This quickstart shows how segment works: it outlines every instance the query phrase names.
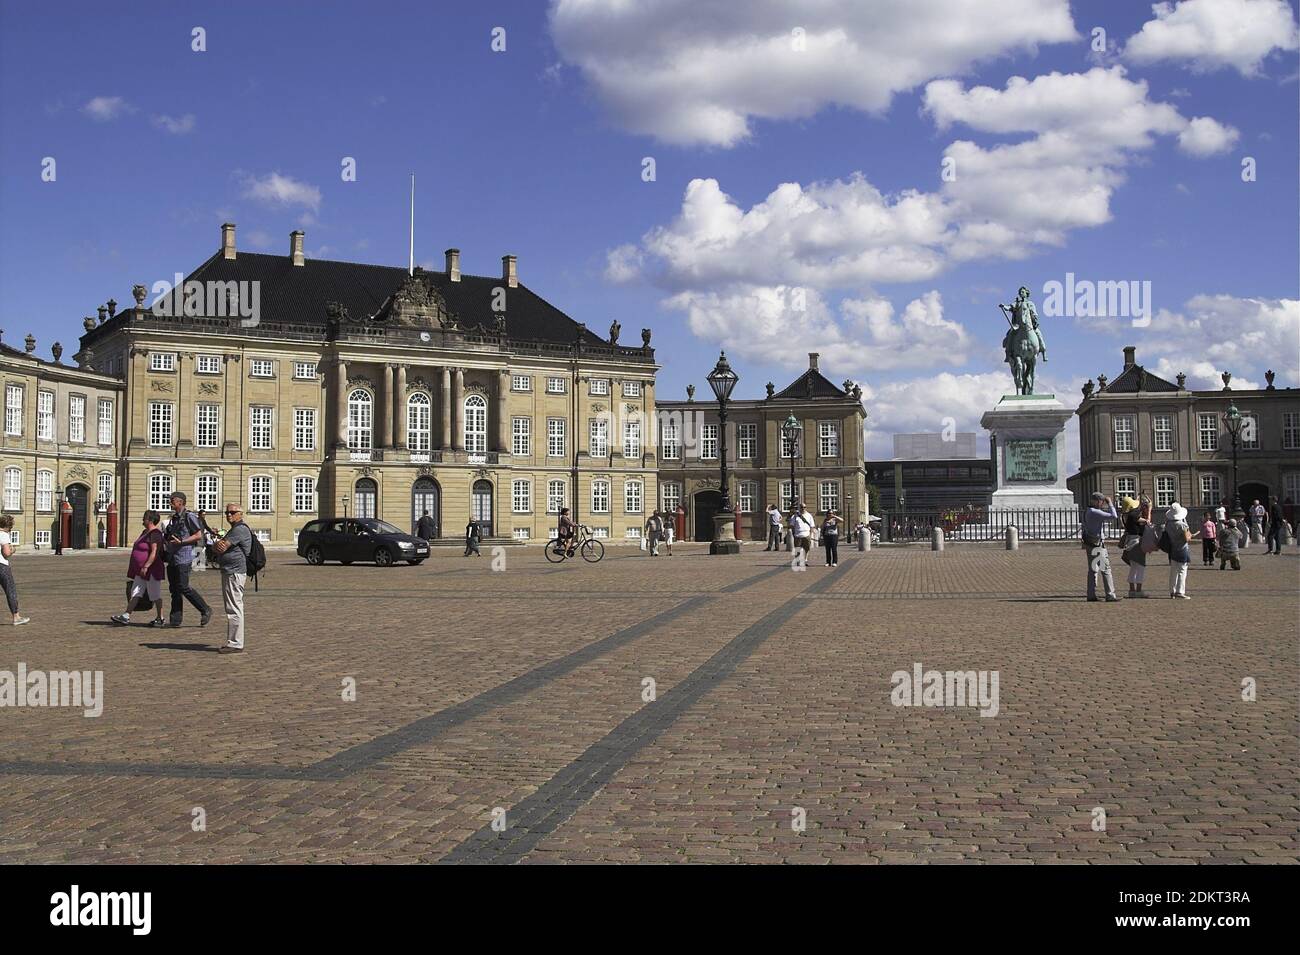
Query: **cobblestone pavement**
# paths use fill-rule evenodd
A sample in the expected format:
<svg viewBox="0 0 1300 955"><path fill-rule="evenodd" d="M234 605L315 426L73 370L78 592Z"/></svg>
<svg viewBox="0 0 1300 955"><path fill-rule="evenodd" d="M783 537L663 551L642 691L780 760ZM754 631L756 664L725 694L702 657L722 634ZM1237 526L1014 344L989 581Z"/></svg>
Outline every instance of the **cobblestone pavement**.
<svg viewBox="0 0 1300 955"><path fill-rule="evenodd" d="M523 862L668 861L1181 863L1298 861L1297 652L1300 560L1246 552L1240 573L1191 566L1188 602L1153 599L1112 604L1083 602L1083 553L1067 545L1028 545L1013 554L987 545L848 551L836 570L813 563L801 574L756 544L728 559L685 545L670 559L612 546L602 564L546 564L539 547L506 549L505 566L441 551L420 567L312 566L275 551L260 593L248 595L248 653L221 657L222 618L202 631L190 610L184 629L110 628L123 588L124 554L15 561L26 628L0 627L0 670L103 670L106 703L99 719L69 708L0 708L0 862ZM893 706L891 674L923 670L998 671L997 715L984 717L972 706ZM216 571L195 574L199 589L220 606ZM1163 592L1165 560L1157 554L1148 573L1154 598ZM343 700L346 679L356 680L356 701ZM1242 700L1245 679L1256 685L1257 700ZM504 832L492 828L494 810L504 810Z"/></svg>

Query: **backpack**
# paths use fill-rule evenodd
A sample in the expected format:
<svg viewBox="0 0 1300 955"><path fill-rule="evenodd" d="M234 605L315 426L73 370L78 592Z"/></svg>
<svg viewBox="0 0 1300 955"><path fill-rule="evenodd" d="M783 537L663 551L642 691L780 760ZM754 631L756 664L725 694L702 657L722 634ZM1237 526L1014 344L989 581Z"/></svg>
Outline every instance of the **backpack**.
<svg viewBox="0 0 1300 955"><path fill-rule="evenodd" d="M1167 530L1163 530L1158 541L1158 549L1166 554L1172 555L1172 542Z"/></svg>
<svg viewBox="0 0 1300 955"><path fill-rule="evenodd" d="M267 562L266 553L263 545L256 535L250 533L250 543L246 557L246 570L247 574L254 577L255 589L257 589L257 576L265 567Z"/></svg>

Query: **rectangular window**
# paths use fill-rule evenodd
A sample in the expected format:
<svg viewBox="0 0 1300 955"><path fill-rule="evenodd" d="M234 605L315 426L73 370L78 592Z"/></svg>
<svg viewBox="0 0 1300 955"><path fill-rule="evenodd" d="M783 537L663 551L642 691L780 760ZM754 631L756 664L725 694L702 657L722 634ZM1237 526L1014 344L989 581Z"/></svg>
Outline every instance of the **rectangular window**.
<svg viewBox="0 0 1300 955"><path fill-rule="evenodd" d="M85 422L86 402L85 395L69 395L69 442L84 443L85 439Z"/></svg>
<svg viewBox="0 0 1300 955"><path fill-rule="evenodd" d="M113 445L114 417L114 404L111 399L99 398L98 403L98 414L97 418L98 430L98 443L102 446Z"/></svg>
<svg viewBox="0 0 1300 955"><path fill-rule="evenodd" d="M597 480L592 483L591 490L591 509L593 513L605 514L609 512L610 502L610 486L608 482L603 480Z"/></svg>
<svg viewBox="0 0 1300 955"><path fill-rule="evenodd" d="M637 381L625 380L622 385L622 395L626 398L633 398L641 396L641 382Z"/></svg>
<svg viewBox="0 0 1300 955"><path fill-rule="evenodd" d="M316 446L316 409L308 408L296 408L294 412L294 450L301 451L314 451Z"/></svg>
<svg viewBox="0 0 1300 955"><path fill-rule="evenodd" d="M251 449L268 450L272 448L272 438L273 432L272 417L273 409L268 406L252 406L250 410L249 445Z"/></svg>
<svg viewBox="0 0 1300 955"><path fill-rule="evenodd" d="M269 359L251 359L249 364L251 377L260 378L269 378L273 377L274 369L273 361Z"/></svg>
<svg viewBox="0 0 1300 955"><path fill-rule="evenodd" d="M101 506L106 508L108 504L112 502L114 498L114 477L112 473L102 472L98 476L97 480L98 500Z"/></svg>
<svg viewBox="0 0 1300 955"><path fill-rule="evenodd" d="M21 436L22 432L24 391L21 385L8 384L5 389L5 434L11 436Z"/></svg>
<svg viewBox="0 0 1300 955"><path fill-rule="evenodd" d="M1172 476L1157 476L1155 480L1155 507L1167 507L1173 504L1176 498L1176 482Z"/></svg>
<svg viewBox="0 0 1300 955"><path fill-rule="evenodd" d="M1173 437L1172 416L1164 414L1153 415L1153 451L1173 451Z"/></svg>
<svg viewBox="0 0 1300 955"><path fill-rule="evenodd" d="M567 482L562 479L553 479L548 481L547 490L547 513L558 514L561 508L566 507L566 492Z"/></svg>
<svg viewBox="0 0 1300 955"><path fill-rule="evenodd" d="M294 478L293 489L293 511L300 513L313 513L316 509L315 478L308 476L299 476Z"/></svg>
<svg viewBox="0 0 1300 955"><path fill-rule="evenodd" d="M157 473L149 476L148 495L149 508L166 514L170 509L170 497L173 490L173 480L171 475L166 473Z"/></svg>
<svg viewBox="0 0 1300 955"><path fill-rule="evenodd" d="M671 517L681 502L681 484L677 482L665 482L660 485L662 509Z"/></svg>
<svg viewBox="0 0 1300 955"><path fill-rule="evenodd" d="M531 535L531 531L530 528L513 528L512 533L513 539L525 541L530 539Z"/></svg>
<svg viewBox="0 0 1300 955"><path fill-rule="evenodd" d="M757 483L752 481L741 481L739 484L739 506L741 513L749 514L754 512L756 504L757 492Z"/></svg>
<svg viewBox="0 0 1300 955"><path fill-rule="evenodd" d="M637 480L630 480L625 483L625 513L642 513L643 485L641 481Z"/></svg>
<svg viewBox="0 0 1300 955"><path fill-rule="evenodd" d="M532 509L531 504L531 482L527 480L514 480L512 484L512 512L517 513L530 513Z"/></svg>
<svg viewBox="0 0 1300 955"><path fill-rule="evenodd" d="M1243 413L1242 418L1242 425L1240 435L1240 447L1244 450L1260 450L1260 441L1258 419L1256 413Z"/></svg>
<svg viewBox="0 0 1300 955"><path fill-rule="evenodd" d="M675 417L670 417L662 422L661 427L660 454L662 459L669 460L678 460L681 454L680 431L679 424Z"/></svg>
<svg viewBox="0 0 1300 955"><path fill-rule="evenodd" d="M1134 415L1113 415L1114 452L1132 452L1134 448L1133 440L1134 422Z"/></svg>
<svg viewBox="0 0 1300 955"><path fill-rule="evenodd" d="M1121 476L1115 478L1115 498L1121 498L1126 496L1136 499L1137 491L1136 482L1136 478L1129 476Z"/></svg>
<svg viewBox="0 0 1300 955"><path fill-rule="evenodd" d="M55 440L55 424L54 411L55 397L54 392L42 390L38 392L38 401L37 436L38 440L51 441Z"/></svg>
<svg viewBox="0 0 1300 955"><path fill-rule="evenodd" d="M150 355L150 371L163 372L171 372L175 370L175 365L176 355L173 353L152 352Z"/></svg>
<svg viewBox="0 0 1300 955"><path fill-rule="evenodd" d="M819 483L820 501L820 509L823 513L829 510L838 511L840 506L839 482L835 481L823 481Z"/></svg>
<svg viewBox="0 0 1300 955"><path fill-rule="evenodd" d="M250 513L266 513L272 511L272 478L268 476L252 476L249 483L249 504L248 509Z"/></svg>
<svg viewBox="0 0 1300 955"><path fill-rule="evenodd" d="M593 396L607 396L609 392L609 383L608 379L591 379L589 383L589 394Z"/></svg>
<svg viewBox="0 0 1300 955"><path fill-rule="evenodd" d="M196 358L196 370L197 374L212 375L221 374L221 357L217 355L198 355Z"/></svg>
<svg viewBox="0 0 1300 955"><path fill-rule="evenodd" d="M641 423L639 419L633 418L624 422L623 456L628 457L639 457L641 453Z"/></svg>
<svg viewBox="0 0 1300 955"><path fill-rule="evenodd" d="M531 419L526 417L514 417L512 421L512 454L519 456L531 456Z"/></svg>
<svg viewBox="0 0 1300 955"><path fill-rule="evenodd" d="M37 547L49 547L51 544L51 531L47 530L37 530L34 534L34 542ZM15 539L14 544L18 543Z"/></svg>
<svg viewBox="0 0 1300 955"><path fill-rule="evenodd" d="M719 432L717 424L704 424L701 429L701 459L717 459L719 450L718 444Z"/></svg>
<svg viewBox="0 0 1300 955"><path fill-rule="evenodd" d="M511 390L518 392L527 392L531 391L531 376L525 375L513 375L511 381Z"/></svg>
<svg viewBox="0 0 1300 955"><path fill-rule="evenodd" d="M3 509L14 511L21 510L22 504L22 471L17 467L5 467L4 473L3 494Z"/></svg>
<svg viewBox="0 0 1300 955"><path fill-rule="evenodd" d="M819 457L826 458L838 457L839 451L839 436L838 423L831 421L820 421L819 426L819 446L818 451Z"/></svg>
<svg viewBox="0 0 1300 955"><path fill-rule="evenodd" d="M1218 415L1213 413L1200 413L1198 417L1199 450L1203 452L1213 452L1218 450Z"/></svg>
<svg viewBox="0 0 1300 955"><path fill-rule="evenodd" d="M315 380L317 377L318 369L317 362L313 361L295 361L293 365L293 376L295 380Z"/></svg>
<svg viewBox="0 0 1300 955"><path fill-rule="evenodd" d="M1283 448L1290 450L1300 449L1300 412L1283 412Z"/></svg>
<svg viewBox="0 0 1300 955"><path fill-rule="evenodd" d="M53 510L53 472L48 470L38 470L36 476L36 510L44 512L49 512Z"/></svg>
<svg viewBox="0 0 1300 955"><path fill-rule="evenodd" d="M744 459L754 459L757 455L757 423L741 423L738 427L738 457Z"/></svg>
<svg viewBox="0 0 1300 955"><path fill-rule="evenodd" d="M196 477L195 496L195 509L207 513L217 512L221 508L220 495L220 478L213 474L201 474Z"/></svg>
<svg viewBox="0 0 1300 955"><path fill-rule="evenodd" d="M549 394L564 394L566 390L566 382L564 378L560 377L547 377L546 382L546 392Z"/></svg>
<svg viewBox="0 0 1300 955"><path fill-rule="evenodd" d="M565 428L565 420L561 418L549 418L547 422L547 455L551 457L564 457L566 453Z"/></svg>
<svg viewBox="0 0 1300 955"><path fill-rule="evenodd" d="M1283 498L1284 501L1289 500L1293 502L1300 502L1300 472L1291 472L1283 475L1283 485L1284 489Z"/></svg>
<svg viewBox="0 0 1300 955"><path fill-rule="evenodd" d="M219 444L219 422L220 406L214 403L201 403L196 405L196 420L195 443L196 447L205 448L216 448Z"/></svg>
<svg viewBox="0 0 1300 955"><path fill-rule="evenodd" d="M1222 488L1220 476L1216 474L1201 474L1200 479L1201 501L1202 506L1217 506L1222 500Z"/></svg>
<svg viewBox="0 0 1300 955"><path fill-rule="evenodd" d="M171 446L173 442L173 406L168 402L150 401L149 406L149 423L150 445L157 447Z"/></svg>

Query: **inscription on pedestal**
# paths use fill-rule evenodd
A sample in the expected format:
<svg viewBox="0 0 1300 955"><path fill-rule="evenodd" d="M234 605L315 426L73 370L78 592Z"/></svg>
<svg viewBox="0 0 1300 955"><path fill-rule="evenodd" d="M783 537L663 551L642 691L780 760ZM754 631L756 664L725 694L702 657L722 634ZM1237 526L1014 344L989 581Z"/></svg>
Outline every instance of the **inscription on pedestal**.
<svg viewBox="0 0 1300 955"><path fill-rule="evenodd" d="M1055 482L1057 477L1055 440L1021 439L1008 439L1005 444L1005 466L1007 482Z"/></svg>

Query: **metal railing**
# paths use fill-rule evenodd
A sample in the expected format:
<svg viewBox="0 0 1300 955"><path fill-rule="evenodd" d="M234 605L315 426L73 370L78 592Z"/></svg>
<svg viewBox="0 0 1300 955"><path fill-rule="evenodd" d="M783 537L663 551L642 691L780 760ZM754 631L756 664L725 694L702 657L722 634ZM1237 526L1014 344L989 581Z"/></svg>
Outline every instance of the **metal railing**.
<svg viewBox="0 0 1300 955"><path fill-rule="evenodd" d="M1003 540L1007 527L1015 526L1020 540L1076 540L1081 538L1081 508L1031 509L990 509L976 507L933 511L884 511L879 524L880 540L888 542L929 541L933 527L942 527L946 541L988 541ZM1118 521L1105 524L1106 539L1116 540L1122 536L1122 523Z"/></svg>

